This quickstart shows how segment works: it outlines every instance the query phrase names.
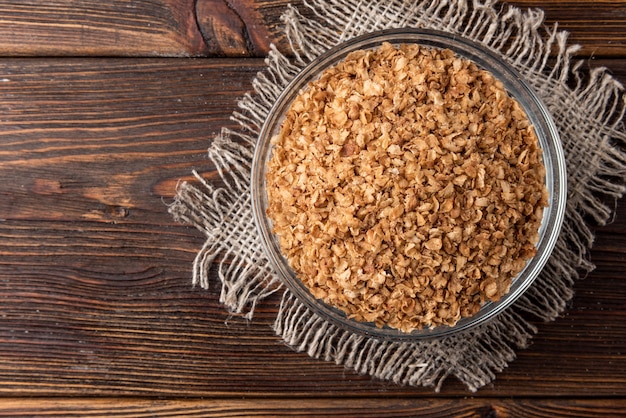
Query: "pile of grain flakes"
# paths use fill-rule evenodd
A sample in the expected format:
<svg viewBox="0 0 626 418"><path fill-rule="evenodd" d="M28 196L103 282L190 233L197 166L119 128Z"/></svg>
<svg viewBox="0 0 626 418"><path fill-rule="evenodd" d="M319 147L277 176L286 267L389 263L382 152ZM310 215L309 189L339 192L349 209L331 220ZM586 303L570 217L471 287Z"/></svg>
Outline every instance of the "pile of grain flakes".
<svg viewBox="0 0 626 418"><path fill-rule="evenodd" d="M425 48L411 43L397 47L386 43L375 50L356 51L309 85L292 103L279 134L272 139L273 153L267 168L268 213L280 242L281 250L293 270L315 297L345 312L351 318L407 331L456 323L460 318L474 315L487 300L496 301L508 291L512 279L534 254L543 209L547 204L545 172L536 135L523 110L492 75L450 51Z"/></svg>

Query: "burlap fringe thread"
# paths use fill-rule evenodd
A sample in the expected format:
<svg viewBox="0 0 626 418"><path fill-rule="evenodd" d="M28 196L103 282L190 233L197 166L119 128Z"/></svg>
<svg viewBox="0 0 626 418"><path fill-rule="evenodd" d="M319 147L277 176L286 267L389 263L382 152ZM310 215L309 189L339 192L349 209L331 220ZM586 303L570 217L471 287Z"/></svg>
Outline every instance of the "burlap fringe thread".
<svg viewBox="0 0 626 418"><path fill-rule="evenodd" d="M572 297L572 286L579 275L594 268L586 258L594 236L584 220L591 218L602 225L612 216L612 210L600 200L607 196L617 199L623 195L626 176L626 155L613 145L626 140L623 128L624 105L623 86L601 68L586 72L581 70L582 62L573 63L571 57L580 47L567 45L567 33L545 26L542 10L522 10L492 1L400 1L314 0L306 5L316 18L310 20L290 6L282 16L293 59L289 59L273 46L266 61L268 67L253 80L255 93L246 95L238 103L240 109L231 116L241 127L236 130L224 129L212 142L207 153L221 174L221 184L208 183L195 172L199 185L180 183L177 199L169 210L177 220L197 226L208 238L193 264L193 282L207 289L209 272L218 254L223 261L217 267L222 287L220 301L233 312L251 319L257 303L276 291L284 292L274 329L289 346L312 357L335 362L360 373L406 385L432 386L438 391L446 378L453 374L472 392L491 382L515 357L516 350L525 348L537 330L521 313L529 313L544 321L554 320ZM514 305L489 323L462 335L415 343L380 341L343 331L313 314L281 285L264 254L254 226L250 198L250 166L257 136L272 105L289 82L308 62L337 43L366 32L395 27L423 27L443 30L470 38L497 52L520 72L543 99L551 112L559 129L566 155L569 174L569 192L565 223L553 256L537 281Z"/></svg>

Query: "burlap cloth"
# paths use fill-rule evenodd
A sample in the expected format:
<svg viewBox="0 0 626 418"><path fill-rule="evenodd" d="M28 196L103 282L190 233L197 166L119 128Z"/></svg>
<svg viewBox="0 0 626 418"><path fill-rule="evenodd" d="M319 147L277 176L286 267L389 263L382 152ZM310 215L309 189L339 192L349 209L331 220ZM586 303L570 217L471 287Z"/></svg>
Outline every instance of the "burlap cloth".
<svg viewBox="0 0 626 418"><path fill-rule="evenodd" d="M225 129L210 142L209 156L221 175L220 180L210 182L195 173L198 182L179 184L177 200L169 208L176 220L197 226L208 238L193 264L193 283L208 288L209 269L217 267L221 286L220 300L232 312L252 318L256 305L273 292L281 292L283 296L274 326L276 334L297 351L304 351L311 357L335 362L358 372L400 384L431 386L437 391L448 376L455 375L471 392L487 384L515 358L517 350L525 348L538 329L530 322L555 320L572 297L574 281L593 268L587 257L594 238L587 223L603 224L612 217L612 208L603 203L607 196L617 199L625 192L626 154L618 148L626 138L623 125L624 105L623 87L604 68L582 71L582 63L570 59L580 47L567 44L567 33L544 26L542 10L522 10L492 1L401 1L314 0L306 5L311 20L290 6L282 16L285 33L291 47L290 59L273 47L266 60L267 68L253 80L254 92L240 99L232 117L240 126L235 130ZM379 341L340 330L312 313L282 286L265 257L253 220L250 196L250 165L258 133L272 105L290 80L309 62L331 46L365 32L396 27L422 27L442 30L465 36L490 48L521 72L549 108L559 129L567 161L569 190L565 223L552 257L536 282L516 303L490 322L463 334L417 343Z"/></svg>

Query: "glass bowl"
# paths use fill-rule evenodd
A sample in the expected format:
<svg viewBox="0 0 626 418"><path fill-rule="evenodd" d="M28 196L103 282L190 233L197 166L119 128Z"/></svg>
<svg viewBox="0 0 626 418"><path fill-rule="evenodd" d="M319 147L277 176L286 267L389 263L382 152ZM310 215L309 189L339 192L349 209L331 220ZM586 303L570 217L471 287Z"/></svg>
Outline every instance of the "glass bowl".
<svg viewBox="0 0 626 418"><path fill-rule="evenodd" d="M391 29L367 34L347 41L331 49L314 60L295 77L279 97L269 113L260 133L252 164L251 179L251 197L255 220L265 252L276 272L290 291L313 312L341 329L379 339L412 340L439 337L468 330L491 319L514 302L531 285L546 263L555 245L564 217L567 190L565 161L557 129L545 106L519 74L499 57L479 44L455 35L439 31L420 29ZM376 48L384 42L394 44L415 43L425 47L451 50L459 56L472 61L479 67L488 71L502 82L508 92L522 106L535 129L539 144L543 151L543 162L546 169L546 187L549 194L548 206L544 209L539 232L536 255L526 263L525 267L512 281L509 292L496 302L486 302L475 315L461 319L453 326L437 326L407 333L390 327L377 328L375 324L357 321L349 318L341 311L313 297L306 286L298 279L281 253L278 238L273 234L271 220L267 217L266 168L272 153L271 138L279 132L284 116L294 99L309 82L319 77L324 70L343 60L351 51Z"/></svg>

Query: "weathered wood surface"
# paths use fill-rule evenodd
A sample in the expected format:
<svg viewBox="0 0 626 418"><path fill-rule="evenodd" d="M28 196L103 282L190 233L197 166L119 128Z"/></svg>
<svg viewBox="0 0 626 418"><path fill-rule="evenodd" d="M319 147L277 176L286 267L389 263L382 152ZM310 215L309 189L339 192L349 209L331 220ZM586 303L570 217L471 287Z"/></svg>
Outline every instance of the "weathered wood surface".
<svg viewBox="0 0 626 418"><path fill-rule="evenodd" d="M237 98L250 89L250 80L263 63L259 60L211 59L14 59L1 60L0 71L7 79L0 83L0 179L0 284L0 393L9 396L107 395L114 396L281 396L287 392L295 396L325 396L432 395L432 390L404 388L363 377L335 365L312 360L283 346L269 328L279 301L273 299L263 304L253 322L229 316L217 299L217 277L210 292L190 288L191 261L204 240L198 231L176 224L166 212L178 180L196 169L210 176L216 173L204 155L211 138L222 126L233 126L229 119ZM626 243L626 205L620 202L614 224L600 229L592 259L599 268L577 286L577 295L566 315L554 323L542 324L532 347L519 353L519 357L481 396L515 394L519 396L626 396L626 284L624 278ZM441 394L462 396L468 393L452 379ZM626 59L610 61L618 76L626 78Z"/></svg>
<svg viewBox="0 0 626 418"><path fill-rule="evenodd" d="M282 34L283 22L279 19L288 4L296 7L307 17L312 14L302 1L276 0L261 1L251 0L158 0L135 1L117 0L103 2L99 0L8 1L0 0L0 55L5 56L160 56L186 57L191 56L265 56L271 43L276 43L281 50L286 50L287 43ZM571 40L584 46L581 55L608 56L626 56L626 4L622 1L559 1L517 0L508 3L522 8L543 9L546 25L551 26L558 22L559 28L571 32Z"/></svg>
<svg viewBox="0 0 626 418"><path fill-rule="evenodd" d="M400 417L427 417L431 418L468 417L517 417L540 416L552 418L591 417L607 416L612 417L623 416L626 404L623 400L607 399L515 399L481 398L465 399L461 402L453 398L419 399L386 399L380 398L345 398L301 399L296 402L279 399L174 400L118 399L51 399L47 398L23 399L10 398L4 401L5 412L14 418L38 416L70 418L75 417L182 417L274 417L278 416L301 417L357 417L361 418Z"/></svg>
<svg viewBox="0 0 626 418"><path fill-rule="evenodd" d="M357 375L336 365L313 360L284 346L270 329L279 301L275 297L261 304L253 321L229 316L218 300L219 285L215 276L209 292L190 287L191 262L204 241L200 231L175 223L166 211L178 182L195 169L207 176L218 176L204 152L221 127L235 127L229 118L238 98L250 90L252 78L261 67L268 40L278 39L278 17L287 2L232 1L226 11L223 2L184 1L122 2L0 2L0 189L0 416L278 416L416 416L620 416L626 406L626 199L617 202L614 223L599 228L591 259L598 268L575 286L576 295L565 315L553 323L538 323L539 333L528 348L489 386L472 395L451 378L437 395L431 389L407 388ZM626 82L626 52L623 45L626 2L551 2L543 2L547 18L572 31L572 40L588 43L582 54L592 66L607 66L620 81ZM188 19L194 5L200 11L195 27ZM182 58L188 54L212 58ZM538 6L539 1L515 2Z"/></svg>

